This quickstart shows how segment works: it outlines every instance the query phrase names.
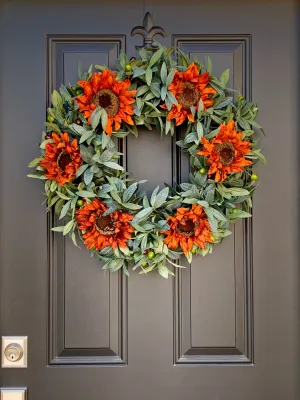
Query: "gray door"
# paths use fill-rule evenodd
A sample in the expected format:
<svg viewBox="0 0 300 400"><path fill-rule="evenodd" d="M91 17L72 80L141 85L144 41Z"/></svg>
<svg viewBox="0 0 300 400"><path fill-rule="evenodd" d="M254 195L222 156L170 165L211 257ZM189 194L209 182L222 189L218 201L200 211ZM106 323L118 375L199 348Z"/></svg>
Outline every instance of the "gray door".
<svg viewBox="0 0 300 400"><path fill-rule="evenodd" d="M297 65L298 43L296 0L260 1L139 0L83 1L15 1L1 2L0 179L1 184L0 229L0 335L28 335L28 369L0 369L0 387L28 387L28 400L118 400L180 400L184 398L191 400L295 400L300 398L299 377L299 294L297 209L298 177L298 70ZM144 277L133 272L128 280L120 274L106 274L84 249L78 250L69 241L49 232L54 217L46 219L41 184L26 178L28 161L36 156L50 91L62 83L75 82L79 61L85 69L91 64L107 64L113 69L119 50L126 50L129 56L135 56L135 45L141 45L143 37L130 35L132 27L141 25L146 11L152 12L155 24L165 29L166 36L158 40L167 45L173 44L203 62L208 54L213 61L213 73L217 74L229 67L231 71L231 86L260 103L260 121L268 134L261 144L270 163L259 171L261 184L255 196L253 221L235 227L234 235L217 248L213 255L197 259L190 268L177 272L176 278L165 280L154 273ZM160 133L141 130L139 138L129 137L127 143L127 169L138 178L148 179L148 189L185 178L188 172L188 161L177 152L171 137L160 138Z"/></svg>

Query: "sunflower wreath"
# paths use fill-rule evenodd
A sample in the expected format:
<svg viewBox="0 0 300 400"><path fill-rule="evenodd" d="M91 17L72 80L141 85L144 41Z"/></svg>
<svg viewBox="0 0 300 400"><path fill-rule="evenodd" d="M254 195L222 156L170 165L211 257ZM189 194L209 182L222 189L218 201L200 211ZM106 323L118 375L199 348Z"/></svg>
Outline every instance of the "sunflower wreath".
<svg viewBox="0 0 300 400"><path fill-rule="evenodd" d="M257 175L252 173L252 167L256 162L265 160L253 137L255 129L262 129L256 121L258 106L240 96L235 101L226 86L229 79L229 70L224 71L218 78L211 75L211 62L208 57L206 69L196 60L192 63L187 56L178 49L175 59L172 48L167 49L158 44L158 50L141 49L138 58L128 59L125 53L121 54L117 62L117 73L104 66L91 66L85 75L79 70L79 81L74 85L62 86L52 94L52 107L47 110L46 131L42 133L41 156L28 164L37 171L27 176L43 180L48 212L52 209L67 224L51 229L70 237L76 246L78 237L83 241L95 258L104 261L103 269L114 271L122 269L128 276L128 266L144 274L157 269L160 275L167 278L169 274L173 275L173 267L180 267L178 259L184 254L190 264L194 255L205 255L213 251L214 246L230 234L229 228L232 223L252 215L248 212L252 206L251 197L256 187ZM118 150L114 137L123 138L129 134L138 135L138 126L144 126L151 130L153 126L163 134L175 134L175 127L180 125L183 135L176 145L189 154L191 167L189 182L183 182L174 187L156 188L149 198L139 187L146 181L134 181L118 162L122 155Z"/></svg>

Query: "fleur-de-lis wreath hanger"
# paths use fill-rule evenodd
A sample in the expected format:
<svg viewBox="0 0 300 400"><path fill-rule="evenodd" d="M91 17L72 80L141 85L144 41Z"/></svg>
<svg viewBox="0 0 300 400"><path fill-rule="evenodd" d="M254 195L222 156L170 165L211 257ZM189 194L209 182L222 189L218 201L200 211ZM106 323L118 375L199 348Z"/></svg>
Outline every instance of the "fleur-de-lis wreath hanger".
<svg viewBox="0 0 300 400"><path fill-rule="evenodd" d="M143 26L137 26L133 28L131 32L131 36L138 35L142 35L144 39L144 42L142 46L136 46L136 49L139 50L143 48L150 49L155 49L158 47L157 46L154 42L153 44L154 36L159 35L165 38L166 34L166 33L162 27L153 25L153 19L152 15L148 12L144 15Z"/></svg>

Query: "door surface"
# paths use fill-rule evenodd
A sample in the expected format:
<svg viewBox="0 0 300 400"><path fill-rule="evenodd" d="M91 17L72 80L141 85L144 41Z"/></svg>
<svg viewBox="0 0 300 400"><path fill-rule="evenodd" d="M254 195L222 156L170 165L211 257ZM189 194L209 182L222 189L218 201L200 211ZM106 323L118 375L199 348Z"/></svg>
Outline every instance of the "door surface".
<svg viewBox="0 0 300 400"><path fill-rule="evenodd" d="M161 0L33 1L2 1L0 11L1 48L0 169L0 335L28 335L28 369L0 369L0 387L28 387L28 400L140 400L200 400L296 400L300 398L299 377L299 300L298 173L299 120L298 79L298 43L296 1L237 1ZM197 258L190 268L177 272L176 278L165 280L155 273L145 276L133 273L128 280L120 274L107 275L85 249L77 250L70 241L49 233L54 216L45 217L41 184L26 178L28 161L36 157L50 92L62 83L76 82L79 61L86 70L90 64L107 64L113 69L119 52L124 49L130 57L136 55L135 46L143 43L142 36L131 36L132 28L141 24L147 10L153 15L154 23L165 30L165 37L156 37L165 45L174 45L203 62L209 54L216 76L229 66L231 73L229 85L260 104L260 124L264 126L267 136L261 140L269 164L257 171L261 184L256 193L253 220L235 227L233 235L216 248L214 254L205 258ZM188 173L188 160L177 152L172 137L140 129L139 138L128 137L126 150L127 168L136 178L148 179L147 189L185 179Z"/></svg>

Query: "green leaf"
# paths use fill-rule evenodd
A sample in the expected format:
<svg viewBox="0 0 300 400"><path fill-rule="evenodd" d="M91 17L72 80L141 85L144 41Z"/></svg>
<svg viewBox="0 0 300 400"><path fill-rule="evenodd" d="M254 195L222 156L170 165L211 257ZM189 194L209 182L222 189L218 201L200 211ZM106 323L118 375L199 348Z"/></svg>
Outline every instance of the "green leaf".
<svg viewBox="0 0 300 400"><path fill-rule="evenodd" d="M163 189L157 194L155 201L153 205L154 208L159 208L167 199L169 192L169 188L167 187Z"/></svg>
<svg viewBox="0 0 300 400"><path fill-rule="evenodd" d="M197 131L198 138L199 142L200 140L203 135L203 127L200 121L197 121L196 127Z"/></svg>
<svg viewBox="0 0 300 400"><path fill-rule="evenodd" d="M212 63L210 58L208 55L207 60L207 64L206 71L209 72L210 75L212 71Z"/></svg>
<svg viewBox="0 0 300 400"><path fill-rule="evenodd" d="M212 231L217 231L218 227L217 221L214 216L212 210L212 208L207 208L205 211L209 221Z"/></svg>
<svg viewBox="0 0 300 400"><path fill-rule="evenodd" d="M149 67L151 67L160 59L164 52L164 49L162 48L160 49L155 52L151 58L149 63ZM149 83L148 85L150 85Z"/></svg>
<svg viewBox="0 0 300 400"><path fill-rule="evenodd" d="M65 235L69 233L73 227L75 223L75 221L73 220L69 221L65 226L63 231L63 235Z"/></svg>
<svg viewBox="0 0 300 400"><path fill-rule="evenodd" d="M87 198L91 198L96 197L96 194L92 192L86 191L77 191L76 194L80 197Z"/></svg>
<svg viewBox="0 0 300 400"><path fill-rule="evenodd" d="M127 57L124 51L121 51L119 57L119 61L122 68L124 69L126 65L127 61Z"/></svg>
<svg viewBox="0 0 300 400"><path fill-rule="evenodd" d="M63 232L65 227L66 226L59 226L57 227L51 228L51 231L58 232Z"/></svg>
<svg viewBox="0 0 300 400"><path fill-rule="evenodd" d="M221 109L226 107L227 105L228 107L228 104L232 103L233 99L232 97L229 97L227 98L219 104L214 107L216 109Z"/></svg>
<svg viewBox="0 0 300 400"><path fill-rule="evenodd" d="M137 189L137 184L136 182L134 183L127 188L124 192L123 197L123 202L125 202L125 203L129 201Z"/></svg>
<svg viewBox="0 0 300 400"><path fill-rule="evenodd" d="M169 72L166 82L166 86L169 87L169 86L172 82L176 71L174 68Z"/></svg>
<svg viewBox="0 0 300 400"><path fill-rule="evenodd" d="M123 203L123 206L130 210L138 210L144 207L141 207L143 206L133 203Z"/></svg>
<svg viewBox="0 0 300 400"><path fill-rule="evenodd" d="M100 192L102 194L110 193L109 192L115 189L115 187L111 185L107 184L103 184L105 185L102 185L99 191L98 196L100 196Z"/></svg>
<svg viewBox="0 0 300 400"><path fill-rule="evenodd" d="M40 145L40 147L41 149L45 149L47 144L50 143L52 143L52 139L46 139L48 140L44 140Z"/></svg>
<svg viewBox="0 0 300 400"><path fill-rule="evenodd" d="M149 66L146 71L146 81L148 86L152 85L151 84L152 78L152 70Z"/></svg>
<svg viewBox="0 0 300 400"><path fill-rule="evenodd" d="M94 133L91 129L90 131L85 131L83 135L81 137L79 143L81 144L91 137Z"/></svg>
<svg viewBox="0 0 300 400"><path fill-rule="evenodd" d="M106 111L103 108L101 116L101 123L103 130L105 130L107 125L108 120L108 116Z"/></svg>
<svg viewBox="0 0 300 400"><path fill-rule="evenodd" d="M93 111L93 112L91 116L91 124L93 129L95 130L99 124L102 113L103 110L98 107Z"/></svg>
<svg viewBox="0 0 300 400"><path fill-rule="evenodd" d="M109 135L107 135L104 131L102 134L102 149L105 149L108 144L111 140Z"/></svg>
<svg viewBox="0 0 300 400"><path fill-rule="evenodd" d="M61 219L65 217L70 207L71 203L71 201L68 201L63 207L60 214L59 219Z"/></svg>
<svg viewBox="0 0 300 400"><path fill-rule="evenodd" d="M209 208L212 212L212 213L216 219L223 221L227 221L227 219L221 212L214 208Z"/></svg>
<svg viewBox="0 0 300 400"><path fill-rule="evenodd" d="M44 125L48 127L48 128L56 133L60 134L60 129L58 125L53 123L45 122Z"/></svg>
<svg viewBox="0 0 300 400"><path fill-rule="evenodd" d="M92 161L93 154L90 150L90 149L83 145L80 145L80 150L81 156L84 162L89 163Z"/></svg>
<svg viewBox="0 0 300 400"><path fill-rule="evenodd" d="M60 91L61 96L65 99L64 100L71 103L72 101L72 97L65 86L63 85L61 85L59 89Z"/></svg>
<svg viewBox="0 0 300 400"><path fill-rule="evenodd" d="M141 86L138 88L136 93L136 97L139 97L143 95L149 91L149 87L148 85L145 85Z"/></svg>
<svg viewBox="0 0 300 400"><path fill-rule="evenodd" d="M196 204L198 203L198 199L196 198L186 198L182 200L183 203L188 204Z"/></svg>
<svg viewBox="0 0 300 400"><path fill-rule="evenodd" d="M178 104L178 102L176 98L172 92L168 91L167 93L167 97L172 104Z"/></svg>
<svg viewBox="0 0 300 400"><path fill-rule="evenodd" d="M133 222L139 222L146 219L151 213L152 213L153 209L152 207L149 207L142 210L134 216Z"/></svg>
<svg viewBox="0 0 300 400"><path fill-rule="evenodd" d="M110 161L108 162L103 162L102 164L110 168L118 170L122 170L123 172L124 168L118 164L114 162L110 162Z"/></svg>
<svg viewBox="0 0 300 400"><path fill-rule="evenodd" d="M249 124L253 126L254 128L261 129L262 128L261 125L259 125L256 121L252 120L248 120Z"/></svg>
<svg viewBox="0 0 300 400"><path fill-rule="evenodd" d="M74 123L70 125L69 124L69 128L75 132L77 134L81 136L82 135L86 132L86 129L82 126Z"/></svg>
<svg viewBox="0 0 300 400"><path fill-rule="evenodd" d="M147 72L143 69L138 67L134 67L133 70L133 74L132 78L135 78L143 75ZM139 96L141 95L140 93Z"/></svg>
<svg viewBox="0 0 300 400"><path fill-rule="evenodd" d="M167 67L165 62L163 62L163 65L162 63L160 74L162 82L165 86L166 83L168 74L167 71Z"/></svg>
<svg viewBox="0 0 300 400"><path fill-rule="evenodd" d="M83 172L88 168L88 164L85 164L81 165L77 171L75 177L76 175L76 178L80 176L80 174L81 176Z"/></svg>
<svg viewBox="0 0 300 400"><path fill-rule="evenodd" d="M84 175L84 182L87 186L88 185L92 182L94 174L91 169L92 168L89 168L85 170Z"/></svg>
<svg viewBox="0 0 300 400"><path fill-rule="evenodd" d="M227 191L231 193L232 196L246 196L250 194L248 190L239 188L226 188Z"/></svg>
<svg viewBox="0 0 300 400"><path fill-rule="evenodd" d="M156 198L156 196L159 190L159 186L157 186L153 191L151 195L150 202L152 206L154 205Z"/></svg>
<svg viewBox="0 0 300 400"><path fill-rule="evenodd" d="M72 232L71 237L74 245L79 248L79 246L77 244L75 232Z"/></svg>
<svg viewBox="0 0 300 400"><path fill-rule="evenodd" d="M250 213L240 210L239 211L235 213L230 215L231 218L248 218L252 216Z"/></svg>
<svg viewBox="0 0 300 400"><path fill-rule="evenodd" d="M36 158L30 162L28 166L29 168L33 168L39 165L40 164L40 160L43 158L41 157L37 158Z"/></svg>
<svg viewBox="0 0 300 400"><path fill-rule="evenodd" d="M65 200L69 200L71 199L64 194L58 191L56 191L56 194L61 198Z"/></svg>
<svg viewBox="0 0 300 400"><path fill-rule="evenodd" d="M164 101L166 97L167 91L167 87L165 86L164 85L161 89L161 97L162 101Z"/></svg>
<svg viewBox="0 0 300 400"><path fill-rule="evenodd" d="M95 159L96 157L96 161L99 161L101 163L107 162L107 161L111 160L111 159L113 155L112 151L106 150L99 156L97 155L93 158Z"/></svg>
<svg viewBox="0 0 300 400"><path fill-rule="evenodd" d="M114 190L110 192L110 196L117 202L121 204L122 204L122 201L116 190Z"/></svg>
<svg viewBox="0 0 300 400"><path fill-rule="evenodd" d="M59 93L55 90L54 90L52 94L52 103L55 108L58 108L56 109L64 114L65 114L62 98Z"/></svg>
<svg viewBox="0 0 300 400"><path fill-rule="evenodd" d="M57 188L57 182L53 180L51 183L50 188L50 190L51 192L55 192Z"/></svg>
<svg viewBox="0 0 300 400"><path fill-rule="evenodd" d="M82 63L79 63L78 68L78 76L80 80L83 79L83 72Z"/></svg>
<svg viewBox="0 0 300 400"><path fill-rule="evenodd" d="M208 202L207 202L203 200L199 200L198 202L197 200L197 204L198 204L205 208L208 208L209 206Z"/></svg>
<svg viewBox="0 0 300 400"><path fill-rule="evenodd" d="M198 105L197 116L199 120L201 116L201 112L204 111L204 104L201 98L200 99Z"/></svg>
<svg viewBox="0 0 300 400"><path fill-rule="evenodd" d="M221 75L219 79L221 84L223 88L226 88L226 86L228 82L230 75L230 70L228 69L226 69Z"/></svg>
<svg viewBox="0 0 300 400"><path fill-rule="evenodd" d="M166 279L168 278L169 272L169 271L167 267L162 265L159 265L158 267L158 271L160 275Z"/></svg>

